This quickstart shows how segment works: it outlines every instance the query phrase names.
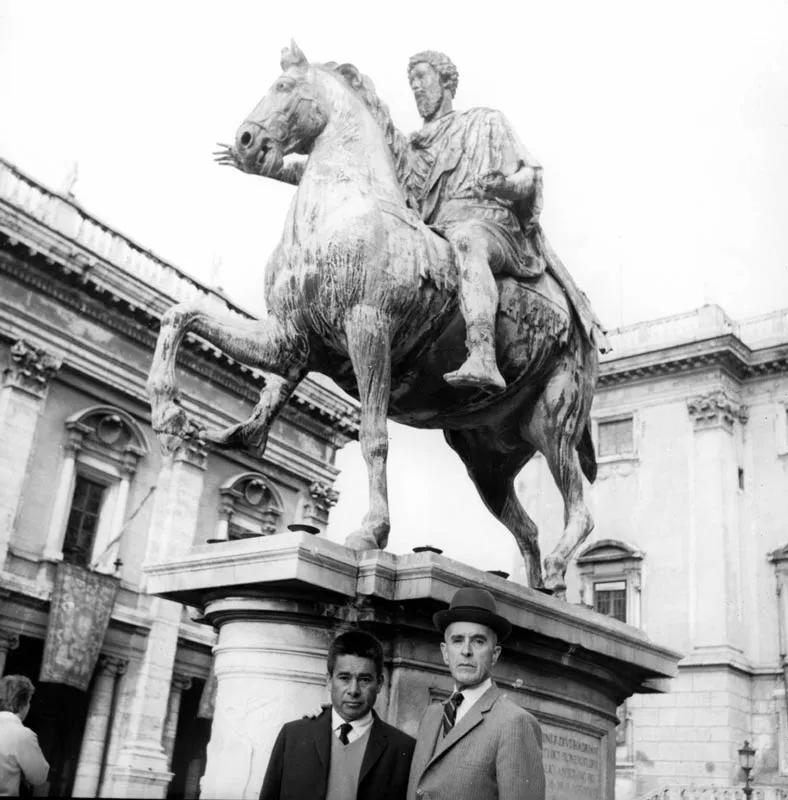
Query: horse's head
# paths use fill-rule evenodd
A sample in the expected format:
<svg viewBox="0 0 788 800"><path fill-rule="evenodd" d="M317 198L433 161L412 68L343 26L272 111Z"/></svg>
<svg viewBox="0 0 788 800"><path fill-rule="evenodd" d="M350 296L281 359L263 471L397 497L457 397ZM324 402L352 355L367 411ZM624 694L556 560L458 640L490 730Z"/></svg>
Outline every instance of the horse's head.
<svg viewBox="0 0 788 800"><path fill-rule="evenodd" d="M280 169L283 156L293 153L304 154L309 152L316 138L326 125L327 117L319 85L316 81L316 73L293 40L290 47L283 49L281 59L282 73L237 131L235 145L237 156L247 170L268 174Z"/></svg>

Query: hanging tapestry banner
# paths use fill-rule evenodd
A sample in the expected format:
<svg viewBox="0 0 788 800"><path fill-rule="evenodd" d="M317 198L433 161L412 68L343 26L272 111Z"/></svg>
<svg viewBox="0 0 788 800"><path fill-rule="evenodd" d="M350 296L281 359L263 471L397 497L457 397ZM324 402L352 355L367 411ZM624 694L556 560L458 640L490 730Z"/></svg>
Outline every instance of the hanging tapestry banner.
<svg viewBox="0 0 788 800"><path fill-rule="evenodd" d="M68 685L83 690L87 690L98 659L120 583L120 578L95 572L78 565L62 562L58 564L53 590L42 664L39 681L50 682Z"/></svg>

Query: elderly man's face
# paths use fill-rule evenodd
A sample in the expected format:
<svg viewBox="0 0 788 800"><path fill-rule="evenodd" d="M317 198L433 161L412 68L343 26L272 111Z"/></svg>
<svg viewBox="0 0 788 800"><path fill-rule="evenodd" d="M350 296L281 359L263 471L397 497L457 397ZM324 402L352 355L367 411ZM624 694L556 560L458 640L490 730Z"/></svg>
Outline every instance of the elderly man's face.
<svg viewBox="0 0 788 800"><path fill-rule="evenodd" d="M432 120L443 102L445 90L439 74L429 63L419 62L412 69L409 77L410 85L414 95L420 116L426 121Z"/></svg>
<svg viewBox="0 0 788 800"><path fill-rule="evenodd" d="M449 668L458 690L475 687L489 678L501 652L501 648L497 643L496 634L488 627L482 624L467 622L453 622L446 628L441 648L444 662Z"/></svg>

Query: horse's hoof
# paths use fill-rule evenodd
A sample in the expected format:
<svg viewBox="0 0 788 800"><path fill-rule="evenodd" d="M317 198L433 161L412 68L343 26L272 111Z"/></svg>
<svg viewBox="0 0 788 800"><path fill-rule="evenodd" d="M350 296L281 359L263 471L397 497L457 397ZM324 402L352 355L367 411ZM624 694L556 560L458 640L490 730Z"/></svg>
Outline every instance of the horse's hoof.
<svg viewBox="0 0 788 800"><path fill-rule="evenodd" d="M359 551L376 550L383 549L372 534L363 530L351 533L345 540L345 546L351 549Z"/></svg>

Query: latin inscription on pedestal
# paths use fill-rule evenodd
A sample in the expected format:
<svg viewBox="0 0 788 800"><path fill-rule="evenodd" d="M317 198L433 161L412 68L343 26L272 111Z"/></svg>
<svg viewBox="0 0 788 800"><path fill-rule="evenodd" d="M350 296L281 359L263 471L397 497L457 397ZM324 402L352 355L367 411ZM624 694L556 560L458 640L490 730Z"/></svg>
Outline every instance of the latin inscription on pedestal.
<svg viewBox="0 0 788 800"><path fill-rule="evenodd" d="M602 768L604 755L602 744L599 738L578 731L543 723L543 759L546 777L546 800L600 800L604 799L603 772Z"/></svg>

